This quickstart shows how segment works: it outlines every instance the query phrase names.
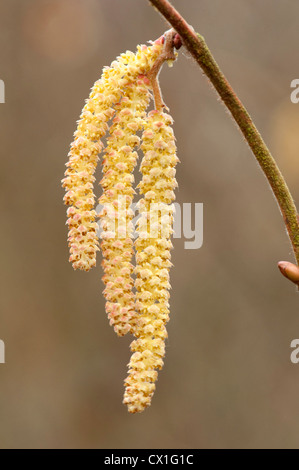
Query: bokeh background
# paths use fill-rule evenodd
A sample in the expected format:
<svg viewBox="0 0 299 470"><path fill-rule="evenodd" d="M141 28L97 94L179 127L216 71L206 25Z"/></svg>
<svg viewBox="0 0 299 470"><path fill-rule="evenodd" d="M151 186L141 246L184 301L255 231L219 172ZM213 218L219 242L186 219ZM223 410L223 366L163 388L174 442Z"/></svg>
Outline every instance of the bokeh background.
<svg viewBox="0 0 299 470"><path fill-rule="evenodd" d="M169 26L145 0L0 0L0 77L6 84L6 103L0 105L1 162L0 181L1 194L0 337L6 343L6 365L0 365L0 448L296 448L299 444L299 366L290 362L290 342L299 336L299 297L294 287L280 275L276 266L278 260L293 260L290 246L279 211L265 179L238 130L197 65L183 50L173 69L164 68L160 76L163 94L174 118L179 157L177 202L204 202L204 246L198 250L184 250L184 240L174 240L170 323L165 366L160 373L152 406L141 415L129 415L122 402L123 386L129 355L130 338L117 339L106 318L102 293L100 254L97 268L89 273L75 272L68 261L63 193L60 182L75 125L90 88L101 72L122 51L135 49L137 44L159 37ZM172 0L174 4L206 39L218 62L253 117L276 158L299 204L299 106L290 102L290 82L298 77L299 3L292 0L277 2L270 0Z"/></svg>

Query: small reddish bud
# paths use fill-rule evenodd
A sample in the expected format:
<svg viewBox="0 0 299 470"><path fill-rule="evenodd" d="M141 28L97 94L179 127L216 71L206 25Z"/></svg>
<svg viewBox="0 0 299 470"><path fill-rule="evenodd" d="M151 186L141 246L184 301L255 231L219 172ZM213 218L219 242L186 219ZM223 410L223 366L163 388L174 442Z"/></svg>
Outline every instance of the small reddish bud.
<svg viewBox="0 0 299 470"><path fill-rule="evenodd" d="M178 33L174 36L173 43L174 46L176 50L177 48L177 50L181 48L183 44L182 41L182 40L179 34Z"/></svg>
<svg viewBox="0 0 299 470"><path fill-rule="evenodd" d="M282 261L278 263L278 267L281 273L288 279L299 286L299 267L292 263L284 261Z"/></svg>

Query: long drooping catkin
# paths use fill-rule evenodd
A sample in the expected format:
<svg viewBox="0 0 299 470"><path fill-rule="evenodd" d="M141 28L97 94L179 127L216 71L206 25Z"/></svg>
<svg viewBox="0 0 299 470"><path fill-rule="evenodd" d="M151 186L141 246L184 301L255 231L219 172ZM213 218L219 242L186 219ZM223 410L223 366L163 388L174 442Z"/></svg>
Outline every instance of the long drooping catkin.
<svg viewBox="0 0 299 470"><path fill-rule="evenodd" d="M133 267L131 263L133 254L133 212L131 208L135 191L132 186L134 181L133 171L139 154L133 149L140 144L140 138L135 134L143 128L146 111L150 101L149 83L146 77L140 77L136 82L128 85L120 102L116 107L116 114L110 129L110 135L105 152L103 167L104 176L101 182L103 193L99 201L104 206L100 215L102 230L101 236L102 240L101 247L104 259L102 264L105 273L103 280L106 285L104 292L106 300L106 311L111 324L118 335L122 336L133 329L135 313L135 301L132 288L134 283L132 277Z"/></svg>
<svg viewBox="0 0 299 470"><path fill-rule="evenodd" d="M63 186L67 191L64 198L65 203L70 206L67 212L68 217L69 233L68 239L70 252L70 259L75 269L81 269L87 271L96 264L96 253L98 249L98 244L96 232L97 227L96 220L96 214L94 210L95 198L93 190L94 174L98 160L98 155L102 149L101 139L105 134L108 128L107 123L114 113L113 106L120 98L120 86L113 87L114 80L122 77L121 67L105 70L102 78L94 84L89 98L86 103L81 114L77 129L74 135L75 139L71 146Z"/></svg>
<svg viewBox="0 0 299 470"><path fill-rule="evenodd" d="M134 334L137 339L132 342L131 349L133 353L129 365L129 373L125 383L124 403L128 406L128 410L133 413L142 411L150 405L157 378L157 369L162 369L165 350L165 340L167 336L165 325L169 318L169 279L170 257L173 210L171 203L174 199L174 189L177 184L175 177L175 166L178 160L173 132L171 127L172 119L168 114L157 111L151 111L145 125L142 148L144 155L141 165L142 180L139 186L140 191L144 196L138 203L141 216L138 222L138 238L135 243L136 249L136 305L139 313Z"/></svg>
<svg viewBox="0 0 299 470"><path fill-rule="evenodd" d="M162 46L159 42L149 46L139 46L136 54L129 52L122 55L108 67L104 68L102 76L94 85L80 117L77 129L74 134L75 139L71 146L63 186L67 190L63 201L70 206L67 212L68 217L69 233L68 240L70 252L70 259L75 269L81 269L87 271L96 264L96 253L98 249L96 215L94 210L95 198L93 190L94 174L98 160L98 155L101 151L103 146L100 139L105 135L108 128L108 121L114 116L114 105L119 102L123 92L129 84L137 80L139 76L147 73L150 69L161 51Z"/></svg>

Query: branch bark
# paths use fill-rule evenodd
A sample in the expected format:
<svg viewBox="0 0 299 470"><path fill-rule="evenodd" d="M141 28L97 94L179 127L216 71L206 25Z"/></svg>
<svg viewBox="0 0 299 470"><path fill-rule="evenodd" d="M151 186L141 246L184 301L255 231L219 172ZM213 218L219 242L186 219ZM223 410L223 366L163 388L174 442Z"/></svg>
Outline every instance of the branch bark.
<svg viewBox="0 0 299 470"><path fill-rule="evenodd" d="M197 33L193 29L173 6L166 0L149 0L152 5L156 8L171 25L179 35L183 44L197 62L216 90L227 108L238 125L247 142L255 156L271 187L278 204L283 217L292 246L297 263L299 266L299 220L296 207L294 201L287 185L274 159L256 127L248 112L234 91L219 67L208 47L203 37Z"/></svg>

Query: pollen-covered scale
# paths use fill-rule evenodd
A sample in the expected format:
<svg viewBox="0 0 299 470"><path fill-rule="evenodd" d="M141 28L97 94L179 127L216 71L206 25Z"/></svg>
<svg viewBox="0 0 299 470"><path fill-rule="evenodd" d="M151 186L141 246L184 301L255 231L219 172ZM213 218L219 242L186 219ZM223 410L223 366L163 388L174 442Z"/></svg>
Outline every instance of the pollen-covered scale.
<svg viewBox="0 0 299 470"><path fill-rule="evenodd" d="M174 50L182 45L175 31L170 30L155 42L137 47L137 53L127 52L120 55L109 67L105 67L101 77L94 85L82 111L70 150L63 185L66 191L64 201L69 207L67 211L69 259L75 269L88 271L96 265L97 251L101 248L102 253L103 281L105 285L104 294L109 322L119 336L129 333L136 336L131 345L132 355L125 384L124 402L131 413L140 412L150 405L157 378L157 370L162 368L167 334L165 326L169 318L169 277L174 193L176 187L175 168L177 161L175 140L172 128L172 118L165 110L157 77L164 62L172 65L178 54ZM103 190L99 200L102 209L99 215L101 228L100 245L97 234L98 229L94 190L95 172L98 161L102 155L103 179L99 182ZM141 181L137 187L140 195L137 205L140 216L136 227L137 237L134 243L134 213L131 208L136 194L133 173L138 161L140 148L143 155L140 163ZM107 135L105 149L101 140ZM149 110L153 97L154 109Z"/></svg>

